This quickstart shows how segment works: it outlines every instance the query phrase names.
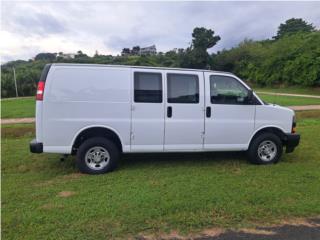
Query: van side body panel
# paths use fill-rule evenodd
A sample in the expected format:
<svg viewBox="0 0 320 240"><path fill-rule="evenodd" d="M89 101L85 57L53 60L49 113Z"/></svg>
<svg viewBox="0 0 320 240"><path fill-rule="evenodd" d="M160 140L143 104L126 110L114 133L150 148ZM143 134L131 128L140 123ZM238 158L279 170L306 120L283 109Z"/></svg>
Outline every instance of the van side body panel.
<svg viewBox="0 0 320 240"><path fill-rule="evenodd" d="M120 68L85 67L77 66L57 66L53 65L50 70L46 83L45 96L43 103L43 138L44 152L71 153L74 139L81 130L89 127L100 126L112 129L119 134L124 149L130 148L130 131L131 105L130 98L131 94L130 83L130 69Z"/></svg>
<svg viewBox="0 0 320 240"><path fill-rule="evenodd" d="M93 127L101 127L109 129L118 135L124 152L157 152L222 151L247 150L252 139L259 130L269 127L275 127L287 134L291 133L292 123L294 112L290 109L274 105L266 105L256 96L262 105L243 106L211 105L209 86L205 78L211 74L231 75L230 74L180 69L172 70L157 68L134 67L74 64L52 64L46 78L44 96L43 101L36 101L36 142L43 144L43 152L70 154L76 137L84 130ZM169 103L167 89L167 73L199 75L199 103L191 104ZM163 101L159 103L134 103L134 72L154 72L162 74ZM212 107L212 119L205 119L205 109L208 105ZM172 117L167 117L167 107L172 107ZM245 85L241 80L235 77L237 79Z"/></svg>

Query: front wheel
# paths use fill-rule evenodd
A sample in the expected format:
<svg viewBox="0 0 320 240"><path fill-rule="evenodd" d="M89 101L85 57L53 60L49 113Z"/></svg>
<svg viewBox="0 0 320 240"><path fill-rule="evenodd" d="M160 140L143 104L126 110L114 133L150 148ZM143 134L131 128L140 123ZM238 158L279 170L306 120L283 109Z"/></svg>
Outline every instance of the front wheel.
<svg viewBox="0 0 320 240"><path fill-rule="evenodd" d="M100 137L95 137L87 140L82 143L79 148L77 152L76 160L78 168L82 173L95 174L100 174L109 172L115 169L117 165L118 160L120 156L120 151L114 143L108 139Z"/></svg>
<svg viewBox="0 0 320 240"><path fill-rule="evenodd" d="M268 164L277 163L279 160L282 154L283 146L282 147L282 142L278 136L272 133L267 133L267 132L259 135L253 139L249 147L248 152L248 157L250 162L256 164Z"/></svg>

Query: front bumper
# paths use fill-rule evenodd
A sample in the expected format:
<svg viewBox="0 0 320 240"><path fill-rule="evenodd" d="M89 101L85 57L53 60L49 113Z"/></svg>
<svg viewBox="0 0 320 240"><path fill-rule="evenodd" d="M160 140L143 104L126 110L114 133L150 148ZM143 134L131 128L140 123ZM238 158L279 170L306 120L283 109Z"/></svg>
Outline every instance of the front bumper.
<svg viewBox="0 0 320 240"><path fill-rule="evenodd" d="M286 147L286 153L289 153L294 151L295 147L299 145L300 139L300 135L298 134L286 134L284 142L284 144Z"/></svg>
<svg viewBox="0 0 320 240"><path fill-rule="evenodd" d="M35 153L42 153L43 151L43 143L37 142L36 139L33 139L30 143L30 152Z"/></svg>

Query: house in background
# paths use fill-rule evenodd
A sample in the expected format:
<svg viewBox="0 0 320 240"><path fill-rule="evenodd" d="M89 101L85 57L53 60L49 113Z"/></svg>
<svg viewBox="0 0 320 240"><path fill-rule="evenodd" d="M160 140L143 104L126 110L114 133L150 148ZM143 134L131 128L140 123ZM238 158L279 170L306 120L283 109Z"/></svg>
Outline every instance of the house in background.
<svg viewBox="0 0 320 240"><path fill-rule="evenodd" d="M65 59L74 59L76 55L75 53L65 53L59 52L57 57L59 57Z"/></svg>
<svg viewBox="0 0 320 240"><path fill-rule="evenodd" d="M151 46L140 48L140 46L135 46L131 48L133 49L127 48L123 48L121 54L122 56L126 56L130 55L134 56L141 55L153 55L157 54L156 46L154 45Z"/></svg>
<svg viewBox="0 0 320 240"><path fill-rule="evenodd" d="M157 53L156 48L156 46L154 45L146 47L143 48L140 48L140 55L155 55Z"/></svg>

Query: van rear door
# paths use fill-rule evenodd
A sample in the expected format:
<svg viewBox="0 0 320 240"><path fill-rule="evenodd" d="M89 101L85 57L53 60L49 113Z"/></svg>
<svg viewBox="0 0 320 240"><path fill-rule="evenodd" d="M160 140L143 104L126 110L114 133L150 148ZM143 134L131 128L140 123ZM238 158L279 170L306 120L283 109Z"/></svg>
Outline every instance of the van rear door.
<svg viewBox="0 0 320 240"><path fill-rule="evenodd" d="M132 69L132 86L133 92L132 96L131 135L131 152L145 152L147 151L158 152L163 152L164 134L164 111L163 88L163 75L161 70L151 69Z"/></svg>
<svg viewBox="0 0 320 240"><path fill-rule="evenodd" d="M42 71L38 84L36 96L36 109L35 113L36 123L36 141L39 142L43 142L43 117L43 99L45 92L45 87L47 76L49 72L51 65L52 64L47 64Z"/></svg>

